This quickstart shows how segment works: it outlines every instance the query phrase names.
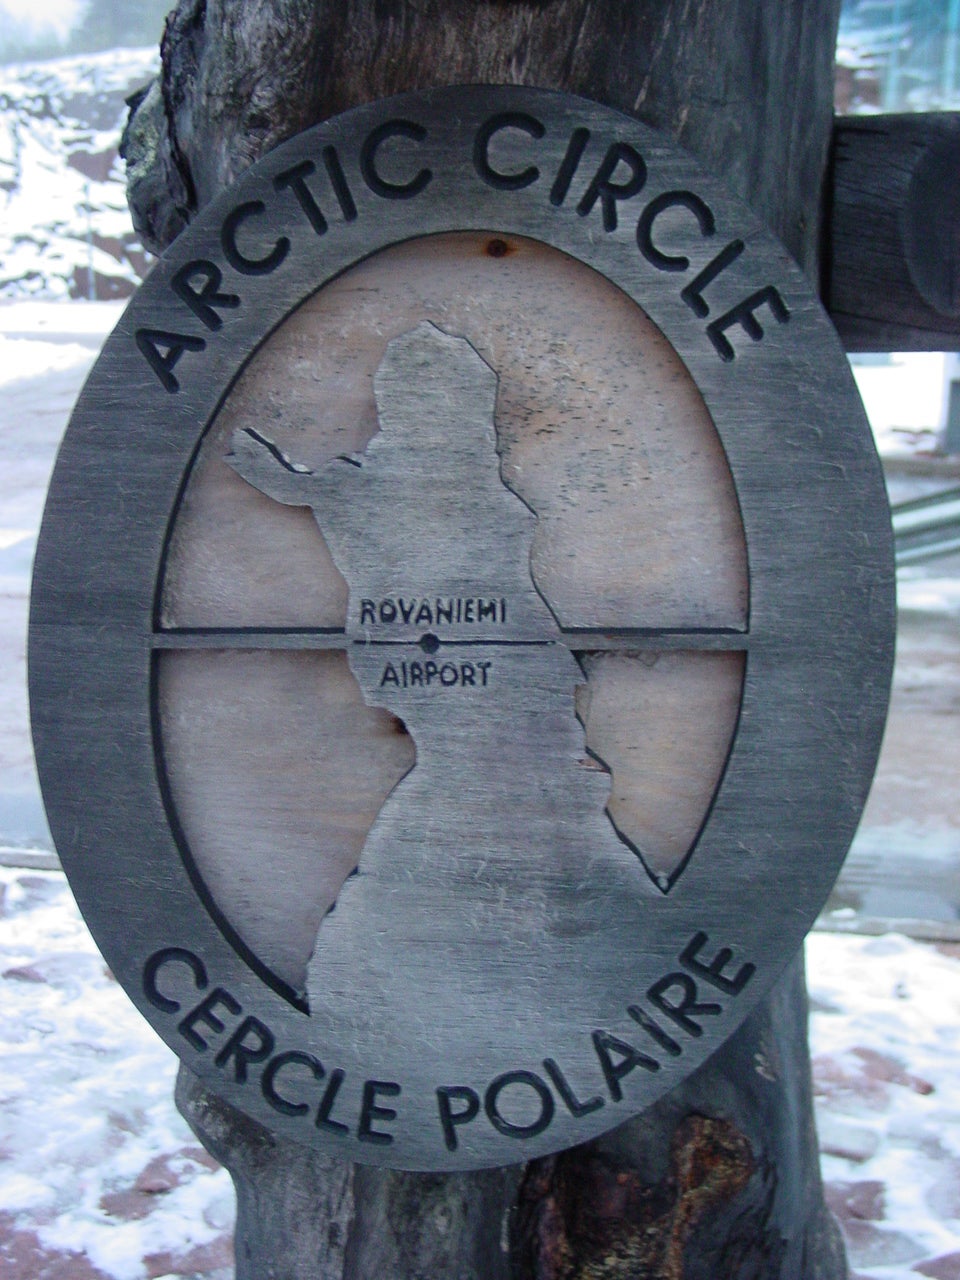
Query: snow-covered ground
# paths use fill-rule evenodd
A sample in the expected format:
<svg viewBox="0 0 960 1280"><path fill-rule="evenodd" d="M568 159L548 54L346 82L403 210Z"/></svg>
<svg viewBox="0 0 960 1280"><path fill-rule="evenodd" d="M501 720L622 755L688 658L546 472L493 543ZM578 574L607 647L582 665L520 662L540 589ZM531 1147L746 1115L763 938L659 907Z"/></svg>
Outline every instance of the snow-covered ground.
<svg viewBox="0 0 960 1280"><path fill-rule="evenodd" d="M806 940L811 1003L811 1032L818 1127L828 1202L843 1226L853 1273L874 1280L915 1280L920 1275L946 1280L960 1279L960 982L960 945L923 944L892 933L876 938L815 933Z"/></svg>
<svg viewBox="0 0 960 1280"><path fill-rule="evenodd" d="M854 375L881 454L886 458L904 457L931 450L936 446L936 429L940 418L944 361L943 353L921 352L917 353L898 353L882 359L855 357L853 364Z"/></svg>
<svg viewBox="0 0 960 1280"><path fill-rule="evenodd" d="M156 49L127 49L0 68L0 298L90 296L91 276L97 297L129 297L148 262L132 228L125 201L123 166L117 155L117 144L126 116L125 99L156 76L159 61Z"/></svg>
<svg viewBox="0 0 960 1280"><path fill-rule="evenodd" d="M172 1105L175 1059L133 1009L105 967L77 911L62 874L0 869L0 1212L0 1275L6 1280L134 1280L164 1276L222 1278L232 1275L233 1190L228 1176L204 1152Z"/></svg>
<svg viewBox="0 0 960 1280"><path fill-rule="evenodd" d="M49 838L36 784L28 725L26 695L25 631L30 569L49 477L59 440L80 386L104 338L121 313L117 303L64 304L25 302L0 306L0 655L0 847L49 848Z"/></svg>

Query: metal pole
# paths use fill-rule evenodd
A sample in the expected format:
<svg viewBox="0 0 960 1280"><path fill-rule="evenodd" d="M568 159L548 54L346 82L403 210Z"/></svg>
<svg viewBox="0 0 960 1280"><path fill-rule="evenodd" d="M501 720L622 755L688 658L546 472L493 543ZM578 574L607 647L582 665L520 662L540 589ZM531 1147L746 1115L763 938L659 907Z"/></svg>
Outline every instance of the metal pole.
<svg viewBox="0 0 960 1280"><path fill-rule="evenodd" d="M946 357L944 387L942 448L947 455L960 454L960 357L955 352Z"/></svg>

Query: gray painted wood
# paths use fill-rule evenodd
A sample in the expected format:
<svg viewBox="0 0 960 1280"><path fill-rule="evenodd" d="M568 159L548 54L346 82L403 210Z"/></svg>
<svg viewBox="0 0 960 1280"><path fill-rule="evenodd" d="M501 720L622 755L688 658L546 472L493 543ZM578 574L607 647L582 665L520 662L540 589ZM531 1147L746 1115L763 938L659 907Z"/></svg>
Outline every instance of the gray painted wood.
<svg viewBox="0 0 960 1280"><path fill-rule="evenodd" d="M960 346L960 116L953 113L846 118L835 125L832 195L824 252L825 301L848 351L955 350Z"/></svg>
<svg viewBox="0 0 960 1280"><path fill-rule="evenodd" d="M630 0L361 0L348 4L287 0L282 6L214 0L181 0L166 27L160 85L135 110L125 138L129 199L136 227L150 249L163 248L218 192L281 140L350 106L410 90L453 84L524 84L582 94L642 119L700 158L752 206L800 262L812 263L818 250L820 192L830 135L834 53L839 7L835 0L794 0L758 8L754 0L665 0L640 4Z"/></svg>
<svg viewBox="0 0 960 1280"><path fill-rule="evenodd" d="M683 363L648 316L596 271L545 244L511 236L507 254L492 257L490 234L462 232L400 243L354 266L293 312L257 351L232 388L203 444L178 513L164 575L163 615L166 626L343 627L346 615L346 586L307 510L272 503L241 482L222 460L233 430L250 425L267 431L280 448L312 468L365 447L378 427L372 383L387 340L427 319L469 340L498 376L497 427L506 480L536 515L532 571L562 626L569 628L636 627L640 609L645 626L742 629L747 611L746 550L729 467L705 403ZM558 315L570 331L557 335ZM280 574L288 590L274 589Z"/></svg>
<svg viewBox="0 0 960 1280"><path fill-rule="evenodd" d="M64 862L116 972L192 1066L280 1132L316 1136L389 1163L455 1166L504 1158L503 1148L545 1152L608 1126L614 1105L632 1108L686 1074L749 1008L748 982L757 996L784 963L820 901L853 827L878 744L892 611L889 535L878 505L879 467L854 399L848 369L801 279L750 218L683 157L638 126L593 105L529 91L468 90L368 108L280 148L190 229L154 274L107 345L63 445L38 551L31 644L38 755ZM198 437L217 421L225 394L262 340L306 297L379 246L450 230L452 190L468 227L497 227L495 259L509 256L514 237L531 233L604 275L655 322L693 376L729 462L750 565L748 628L659 628L638 607L633 628L599 626L603 655L655 652L658 643L748 654L734 748L695 850L666 894L641 877L602 922L607 967L583 966L560 1017L553 991L540 1018L533 981L502 991L512 1057L477 1024L449 1041L458 988L424 1006L423 1036L447 1030L447 1042L405 1038L404 1055L372 1062L352 1031L359 1009L345 1001L330 1035L238 936L199 875L169 782L157 674L178 653L269 650L269 627L170 628L162 606L178 507L188 508L190 472L203 464ZM616 223L582 195L576 208L551 205L536 173L521 190L476 163L478 142L492 122L516 134L489 152L501 173L529 158L528 139L542 132L537 158L554 174L575 127L588 127L602 156L612 128L622 154L646 156L650 187ZM765 329L744 327L730 347L690 302L679 279L712 252L699 218L678 217L657 226L655 253L641 232L666 191L688 191L739 246L705 305L732 327L742 298L763 297ZM356 189L355 212L320 239L284 190L284 175L328 144L335 137ZM381 138L385 111L420 119L433 179L399 202L362 170L367 138ZM208 328L207 299L182 286L196 272L238 290L237 314L211 342L172 328L190 314ZM737 1159L727 1190L733 1199L754 1182L746 1130L707 1127ZM334 630L281 630L282 651L331 652ZM701 1022L667 1000L666 989L689 993ZM561 636L588 644L594 630L558 626ZM677 1025L682 1041L649 1020L651 1008ZM88 851L94 845L112 869L107 883ZM718 999L696 999L700 981L717 989ZM629 494L623 494L623 528L634 524ZM156 348L166 330L177 365ZM162 884L160 904L135 889ZM658 1055L635 1048L638 1027ZM565 497L576 495L576 470L566 475Z"/></svg>
<svg viewBox="0 0 960 1280"><path fill-rule="evenodd" d="M234 433L251 427L315 469L368 445L378 427L372 382L387 338L433 314L477 346L497 371L496 446L511 486L535 513L531 571L551 611L566 624L569 644L591 648L581 659L590 679L576 695L589 746L614 772L610 813L654 877L673 877L694 843L723 770L739 711L744 653L690 652L685 628L698 628L697 646L735 644L746 619L746 554L732 479L715 429L691 379L654 324L601 276L544 246L515 238L502 258L488 255L489 236L463 233L400 245L346 273L292 315L250 361L206 437L177 515L164 575L164 624L193 633L170 635L159 669L161 717L170 787L194 859L216 902L251 948L289 985L300 991L320 919L358 861L362 842L386 796L413 763L412 745L392 716L364 707L341 655L217 652L222 640L194 629L233 623L251 647L342 645L347 587L308 508L283 507L242 482L224 460ZM595 627L631 627L637 655L601 653L624 642ZM577 342L558 342L552 317L559 312L577 329ZM333 627L336 634L308 633L310 627ZM269 628L302 628L281 637Z"/></svg>
<svg viewBox="0 0 960 1280"><path fill-rule="evenodd" d="M350 590L346 632L349 661L367 705L383 707L404 722L415 744L417 762L380 808L351 876L321 924L307 975L311 1017L323 1019L328 1007L341 1036L344 1004L354 1015L347 1033L356 1044L374 1037L360 1055L371 1061L396 1059L395 1075L412 1045L443 1044L446 1071L469 1071L469 1061L452 1065L449 1029L440 1028L452 985L458 992L454 1018L486 1042L509 1038L508 992L522 992L539 1019L556 1023L570 1010L569 971L600 967L591 989L602 986L610 959L597 944L607 920L637 893L642 852L630 850L605 813L611 778L588 754L573 695L585 680L530 572L535 513L502 483L494 423L496 375L466 342L425 323L389 343L375 380L380 429L364 452L336 459L317 472L289 462L265 437L248 429L235 433L227 461L245 480L283 505L309 506ZM436 1065L424 1054L425 1078L418 1090L429 1094Z"/></svg>
<svg viewBox="0 0 960 1280"><path fill-rule="evenodd" d="M401 5L312 8L309 15L259 7L233 6L222 16L212 10L208 40L201 6L181 5L165 47L164 91L155 90L130 131L134 215L156 243L167 244L197 204L190 165L203 155L237 156L241 167L277 138L355 102L436 79L477 79L476 56L502 58L488 78L528 80L581 92L641 112L724 172L813 271L823 164L829 129L836 3L773 5L759 12L754 4L554 5L539 11L511 5L508 23L481 34L471 24L504 16L501 7L451 8L445 15ZM687 1115L725 1113L745 1132L769 1176L753 1174L746 1195L725 1189L706 1211L694 1176L676 1202L678 1216L645 1226L642 1216L616 1207L609 1195L589 1200L611 1225L610 1244L625 1237L684 1249L688 1237L672 1228L698 1203L700 1230L684 1257L693 1274L715 1274L714 1264L725 1257L730 1274L834 1277L846 1272L835 1233L822 1209L810 1115L802 982L794 973L707 1068L629 1129L639 1146L592 1144L566 1157L562 1172L551 1162L530 1165L518 1218L527 1247L517 1274L556 1277L604 1259L609 1274L635 1274L639 1268L595 1236L596 1212L584 1217L592 1170L608 1170L617 1189L627 1177L650 1189L666 1185L665 1155ZM247 1216L239 1237L238 1276L261 1276L265 1260L291 1277L383 1274L355 1260L372 1241L397 1242L402 1224L419 1223L423 1238L398 1249L389 1267L397 1277L422 1273L421 1260L432 1264L452 1209L464 1199L485 1204L478 1174L467 1189L458 1176L440 1181L400 1175L379 1202L363 1188L352 1198L354 1259L340 1267L334 1214L309 1238L283 1214L285 1203L324 1203L344 1178L317 1159L298 1160L295 1146L269 1147L259 1216ZM491 1211L476 1222L474 1240L490 1242L482 1264L467 1247L449 1265L449 1274L505 1274L502 1215ZM263 1148L237 1113L218 1134L219 1149L241 1184L250 1157ZM723 1252L731 1216L748 1230L736 1256ZM377 1232L364 1231L367 1204L388 1204ZM373 45L337 30L341 21L374 31ZM203 85L220 80L227 92L208 95L195 71L204 62ZM780 1069L756 1072L757 1052ZM680 1144L680 1152L705 1153L710 1144ZM256 104L234 86L257 84ZM304 59L301 73L289 71L291 56ZM320 109L313 104L314 85L326 96ZM438 1194L442 1201L435 1215L424 1212ZM553 26L556 19L570 22L567 36ZM198 1130L210 1140L210 1130L191 1113ZM550 63L538 64L536 50L548 51ZM235 19L222 45L217 33ZM207 1107L219 1101L204 1091Z"/></svg>
<svg viewBox="0 0 960 1280"><path fill-rule="evenodd" d="M44 775L63 789L52 810L88 912L102 925L113 968L195 1069L292 1136L336 1135L342 1150L398 1164L453 1167L507 1159L521 1140L530 1154L574 1142L611 1124L612 1106L640 1107L703 1060L783 966L818 906L853 829L878 743L890 622L889 530L870 496L881 484L878 464L854 399L849 371L803 280L747 212L656 134L592 104L535 92L476 89L368 107L277 149L179 239L112 336L64 444L38 556L33 618L38 726L68 680L70 715L122 722L92 742L88 767L77 771L55 738L37 734ZM692 377L730 465L750 568L749 626L707 628L710 651L747 652L737 731L720 784L681 871L662 893L643 875L613 896L617 910L595 915L607 962L570 967L583 981L564 1001L534 966L529 983L503 983L503 1034L493 1038L480 1018L470 1036L456 1024L457 987L422 1001L436 1030L436 1058L420 1056L411 1024L375 1062L352 1029L367 1012L345 1000L325 1010L327 1033L304 1018L303 1001L265 965L209 890L181 815L162 706L150 700L179 638L160 605L193 469L205 465L199 439L218 430L223 398L262 341L314 292L378 251L464 223L473 233L492 226L484 256L509 260L517 237L535 238L601 274L658 327ZM658 1009L664 980L683 992L708 942L742 976L695 1026L672 1010L690 1043L666 1040L663 1055L632 1058L628 1089L604 1055L612 1040L632 1046L638 998ZM696 652L704 628L664 626L640 590L624 601L617 574L602 554L590 572L612 586L560 631L588 652L595 629L609 652L656 652L660 642ZM265 1028L252 1071L169 1015L212 975ZM575 450L551 474L558 503L594 510L598 494L612 493L609 546L634 530L641 504L618 481L617 449L601 462L588 447L579 469ZM342 210L321 234L314 207L289 191L290 176L335 141L352 204L325 185ZM273 1071L300 1066L287 1088L329 1078L352 1125L304 1125L311 1103L277 1096ZM592 198L597 168L628 155L646 183L624 195L619 212ZM683 576L696 546L683 538L668 565L639 545L637 579ZM561 1063L597 1105L571 1103L525 1064ZM549 196L571 144L592 139L571 199ZM369 1132L376 1082L404 1100L392 1132ZM507 1123L495 1104L507 1084L543 1111L530 1122ZM169 880L174 908L159 912L130 893L143 875ZM649 387L671 421L689 402L682 377ZM706 303L685 284L715 261L711 225L726 243ZM251 649L247 625L203 628L204 644ZM91 838L120 869L109 896L83 849ZM451 1096L477 1106L478 1125L458 1135L441 1104ZM119 800L108 788L115 741L123 740L130 791ZM651 425L642 411L632 419L626 456L640 456ZM95 836L73 823L79 785ZM109 944L119 910L136 924ZM551 598L530 539L530 573ZM370 170L371 144L397 140ZM532 426L527 445L549 431L551 413ZM245 880L239 894L257 914L258 900ZM610 602L623 611L612 628L601 608ZM270 632L250 617L261 650ZM200 637L189 627L182 636L186 654ZM272 589L285 596L291 585L277 572ZM189 285L198 274L209 282L205 296ZM157 809L166 813L169 831L153 827ZM539 373L524 404L538 404ZM588 1091L603 1078L610 1100ZM283 632L284 647L311 635ZM89 666L87 643L104 650Z"/></svg>

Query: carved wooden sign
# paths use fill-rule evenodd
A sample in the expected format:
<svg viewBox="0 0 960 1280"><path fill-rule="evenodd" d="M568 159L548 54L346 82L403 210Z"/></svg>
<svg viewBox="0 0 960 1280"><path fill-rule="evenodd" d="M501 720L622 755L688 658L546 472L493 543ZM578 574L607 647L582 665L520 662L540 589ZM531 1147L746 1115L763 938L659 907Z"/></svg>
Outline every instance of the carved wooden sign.
<svg viewBox="0 0 960 1280"><path fill-rule="evenodd" d="M185 231L131 303L84 388L57 464L36 559L29 669L37 755L51 827L79 903L114 973L174 1051L224 1097L276 1131L351 1159L429 1170L502 1164L576 1144L636 1113L701 1063L735 1029L794 952L824 899L855 829L879 746L892 656L893 559L879 464L840 348L803 278L746 209L659 135L597 104L527 89L447 89L370 105L323 124L273 151Z"/></svg>

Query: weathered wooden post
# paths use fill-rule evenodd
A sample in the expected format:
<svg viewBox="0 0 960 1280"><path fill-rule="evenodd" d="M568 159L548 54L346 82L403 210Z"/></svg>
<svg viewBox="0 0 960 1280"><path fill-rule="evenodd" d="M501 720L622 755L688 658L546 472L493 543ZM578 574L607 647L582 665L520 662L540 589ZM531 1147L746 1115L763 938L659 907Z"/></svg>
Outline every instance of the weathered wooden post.
<svg viewBox="0 0 960 1280"><path fill-rule="evenodd" d="M165 903L156 922L144 911L110 958L159 1027L217 1091L183 1068L178 1104L238 1185L238 1277L797 1277L843 1277L846 1262L820 1192L799 959L724 1044L722 1027L796 948L855 823L877 748L890 663L890 549L865 428L845 425L850 385L800 277L747 214L669 143L679 142L727 179L814 279L829 131L836 4L656 3L203 4L190 0L168 22L162 78L136 106L126 140L134 218L155 248L177 241L110 342L61 460L39 552L31 653L38 752L55 831L95 930L109 934L142 858ZM353 106L431 89L344 117L275 154L218 204L222 191L281 142ZM119 883L107 894L81 852L95 842L114 851ZM129 395L136 406L129 458L114 458ZM657 1102L616 1128L613 1115L647 1091ZM108 708L111 728L90 751L76 744ZM94 514L83 537L69 532L79 504ZM120 791L103 780L124 759ZM663 130L660 139L608 107ZM443 91L451 83L515 87Z"/></svg>

